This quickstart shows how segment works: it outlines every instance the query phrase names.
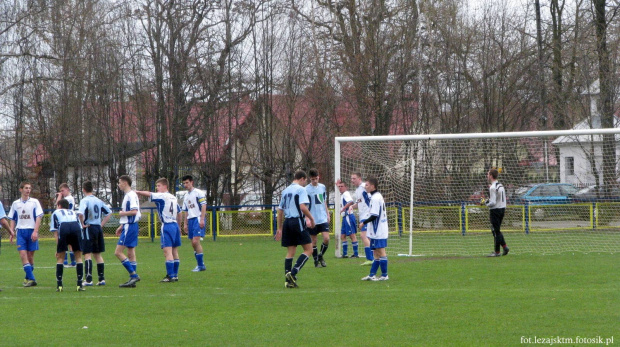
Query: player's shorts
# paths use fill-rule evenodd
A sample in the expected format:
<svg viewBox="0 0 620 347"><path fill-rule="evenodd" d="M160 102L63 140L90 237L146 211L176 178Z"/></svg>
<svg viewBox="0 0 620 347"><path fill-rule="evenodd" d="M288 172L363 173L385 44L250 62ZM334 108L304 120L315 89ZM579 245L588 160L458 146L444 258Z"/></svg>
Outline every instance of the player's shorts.
<svg viewBox="0 0 620 347"><path fill-rule="evenodd" d="M325 232L329 232L329 223L322 223L316 225L312 228L308 228L308 230L309 234L314 236L319 234L320 233Z"/></svg>
<svg viewBox="0 0 620 347"><path fill-rule="evenodd" d="M138 246L138 241L139 227L137 223L122 224L123 229L117 244L118 245L124 246L128 248L134 248Z"/></svg>
<svg viewBox="0 0 620 347"><path fill-rule="evenodd" d="M17 251L35 251L39 249L39 245L38 241L32 241L31 236L35 229L17 229L16 238Z"/></svg>
<svg viewBox="0 0 620 347"><path fill-rule="evenodd" d="M170 247L181 247L181 235L179 227L177 223L164 223L161 230L161 248Z"/></svg>
<svg viewBox="0 0 620 347"><path fill-rule="evenodd" d="M200 228L199 221L200 217L195 217L197 218L192 218L188 220L188 237L191 241L194 237L204 237L205 235L205 228ZM205 226L206 228L206 224L205 222Z"/></svg>
<svg viewBox="0 0 620 347"><path fill-rule="evenodd" d="M370 242L370 246L371 250L373 250L383 248L387 248L387 239L375 239L369 238Z"/></svg>
<svg viewBox="0 0 620 347"><path fill-rule="evenodd" d="M101 253L105 252L105 246L104 237L101 225L89 225L88 228L82 229L82 251L84 254L95 253Z"/></svg>
<svg viewBox="0 0 620 347"><path fill-rule="evenodd" d="M367 230L367 224L364 224L362 228L361 227L360 232L366 232ZM362 223L367 219L361 219L360 222Z"/></svg>
<svg viewBox="0 0 620 347"><path fill-rule="evenodd" d="M344 215L342 219L341 234L344 235L348 236L352 234L356 234L357 232L357 225L355 215L351 214L347 215Z"/></svg>
<svg viewBox="0 0 620 347"><path fill-rule="evenodd" d="M73 251L81 251L81 226L79 222L70 222L61 224L58 234L57 253L66 252L68 251L68 246L70 245Z"/></svg>
<svg viewBox="0 0 620 347"><path fill-rule="evenodd" d="M296 246L301 245L310 244L312 241L309 233L305 226L302 218L285 218L282 228L282 234L281 243L282 247Z"/></svg>

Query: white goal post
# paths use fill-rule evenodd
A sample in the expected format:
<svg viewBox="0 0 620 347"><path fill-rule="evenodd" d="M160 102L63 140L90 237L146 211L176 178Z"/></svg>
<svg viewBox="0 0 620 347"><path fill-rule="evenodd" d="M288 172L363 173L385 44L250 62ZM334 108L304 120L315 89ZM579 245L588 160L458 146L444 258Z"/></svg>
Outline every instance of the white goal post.
<svg viewBox="0 0 620 347"><path fill-rule="evenodd" d="M390 227L388 254L414 256L478 255L490 252L493 246L488 209L479 205L480 198L489 196L486 174L491 167L500 170L499 181L507 188L508 204L502 230L509 246L516 253L616 252L620 245L620 190L618 186L620 147L620 128L553 131L385 136L335 137L335 178L346 182L352 194L355 190L351 185L351 173L360 172L364 180L371 175L379 180L379 190L385 199ZM341 196L336 187L335 212L336 257L341 257ZM360 255L363 256L363 244L358 232Z"/></svg>

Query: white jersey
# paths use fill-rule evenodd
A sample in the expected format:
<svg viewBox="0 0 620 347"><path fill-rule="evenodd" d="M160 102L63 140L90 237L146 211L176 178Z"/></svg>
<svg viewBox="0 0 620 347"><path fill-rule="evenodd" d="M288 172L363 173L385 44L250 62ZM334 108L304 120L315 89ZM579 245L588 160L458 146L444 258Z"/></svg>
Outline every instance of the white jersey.
<svg viewBox="0 0 620 347"><path fill-rule="evenodd" d="M342 207L343 207L350 202L354 202L353 198L351 196L350 192L346 191L341 195L342 199ZM351 205L344 213L341 213L342 216L351 214L353 213L353 209Z"/></svg>
<svg viewBox="0 0 620 347"><path fill-rule="evenodd" d="M370 195L366 192L365 187L365 182L362 182L357 188L355 192L355 197L357 205L360 220L363 221L369 217L369 211Z"/></svg>
<svg viewBox="0 0 620 347"><path fill-rule="evenodd" d="M134 216L120 216L120 224L128 224L137 223L140 219L141 216L139 199L135 191L131 190L125 194L124 198L122 203L121 210L127 212L133 210L137 210L137 214Z"/></svg>
<svg viewBox="0 0 620 347"><path fill-rule="evenodd" d="M34 198L30 198L24 202L21 199L14 201L9 212L9 218L16 222L16 229L35 229L36 218L42 216L44 212L38 200Z"/></svg>
<svg viewBox="0 0 620 347"><path fill-rule="evenodd" d="M69 210L74 210L76 209L75 200L73 196L71 195L69 195L63 198L69 202Z"/></svg>
<svg viewBox="0 0 620 347"><path fill-rule="evenodd" d="M187 212L188 216L187 217L188 219L197 218L201 217L201 208L206 205L206 197L204 192L195 188L191 191L186 193L184 197L183 204L183 211Z"/></svg>
<svg viewBox="0 0 620 347"><path fill-rule="evenodd" d="M388 226L388 222L384 199L379 192L375 192L375 193L371 195L369 207L369 216L377 216L377 218L370 223L367 224L367 237L373 239L387 239L389 230Z"/></svg>
<svg viewBox="0 0 620 347"><path fill-rule="evenodd" d="M497 181L494 181L489 188L489 199L485 205L491 209L495 209L506 208L506 201L505 190L502 184Z"/></svg>
<svg viewBox="0 0 620 347"><path fill-rule="evenodd" d="M151 193L150 200L156 204L159 216L162 223L177 223L177 214L181 211L175 196L167 192L163 193Z"/></svg>

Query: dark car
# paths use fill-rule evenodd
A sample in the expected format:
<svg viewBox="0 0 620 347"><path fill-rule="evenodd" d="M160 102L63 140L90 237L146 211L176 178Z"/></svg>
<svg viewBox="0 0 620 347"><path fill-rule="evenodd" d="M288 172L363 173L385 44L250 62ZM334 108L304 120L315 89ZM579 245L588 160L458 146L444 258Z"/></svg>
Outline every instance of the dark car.
<svg viewBox="0 0 620 347"><path fill-rule="evenodd" d="M514 192L512 204L521 205L527 204L531 206L567 204L572 202L575 195L579 190L571 184L563 183L542 183L538 184L530 184L519 188ZM548 209L546 208L537 208L533 207L532 212L533 216L538 219L542 219L546 216Z"/></svg>

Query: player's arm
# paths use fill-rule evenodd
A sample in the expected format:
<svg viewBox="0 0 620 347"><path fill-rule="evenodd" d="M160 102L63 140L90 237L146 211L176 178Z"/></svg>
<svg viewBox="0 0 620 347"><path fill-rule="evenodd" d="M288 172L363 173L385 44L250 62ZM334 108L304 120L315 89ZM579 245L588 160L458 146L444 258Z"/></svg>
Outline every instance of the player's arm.
<svg viewBox="0 0 620 347"><path fill-rule="evenodd" d="M350 207L354 205L354 203L355 202L351 201L349 202L345 205L343 207L341 210L341 214L342 213L348 210L349 208Z"/></svg>
<svg viewBox="0 0 620 347"><path fill-rule="evenodd" d="M281 240L282 232L282 228L284 221L284 213L282 209L278 208L277 211L277 232L276 230L275 240L277 241Z"/></svg>
<svg viewBox="0 0 620 347"><path fill-rule="evenodd" d="M0 223L4 228L8 230L10 237L10 242L12 245L13 240L15 235L10 223L7 219L8 218L2 218L1 220L0 218Z"/></svg>
<svg viewBox="0 0 620 347"><path fill-rule="evenodd" d="M360 229L364 227L363 226L379 218L377 217L379 216L372 214L368 218L363 221L359 223L359 227Z"/></svg>
<svg viewBox="0 0 620 347"><path fill-rule="evenodd" d="M152 193L149 191L135 191L137 195L150 198Z"/></svg>
<svg viewBox="0 0 620 347"><path fill-rule="evenodd" d="M82 213L78 213L78 217L81 227L84 228L88 227L88 226L84 224L84 215Z"/></svg>
<svg viewBox="0 0 620 347"><path fill-rule="evenodd" d="M487 202L486 201L486 206L490 208L494 207L496 204L496 188L495 190L492 186L489 192L489 198Z"/></svg>
<svg viewBox="0 0 620 347"><path fill-rule="evenodd" d="M38 231L42 220L42 214L38 216L37 215L36 220L34 230L31 237L32 241L37 241L39 237Z"/></svg>
<svg viewBox="0 0 620 347"><path fill-rule="evenodd" d="M331 214L328 206L327 201L324 201L326 213L327 213L327 223L330 223L331 221Z"/></svg>
<svg viewBox="0 0 620 347"><path fill-rule="evenodd" d="M102 219L101 226L104 227L107 222L108 222L112 215L111 213L109 214L108 214Z"/></svg>
<svg viewBox="0 0 620 347"><path fill-rule="evenodd" d="M315 226L315 222L314 218L310 212L307 206L307 205L302 203L301 205L300 203L300 209L302 212L310 222L310 225L308 225L309 228L313 228Z"/></svg>
<svg viewBox="0 0 620 347"><path fill-rule="evenodd" d="M202 205L201 206L201 213L199 223L199 225L201 229L205 227L206 211L207 208L206 203Z"/></svg>

